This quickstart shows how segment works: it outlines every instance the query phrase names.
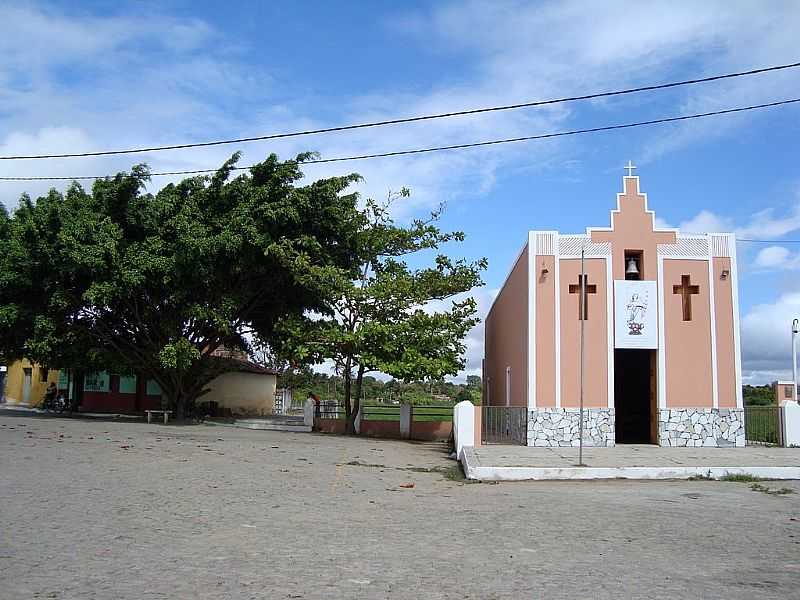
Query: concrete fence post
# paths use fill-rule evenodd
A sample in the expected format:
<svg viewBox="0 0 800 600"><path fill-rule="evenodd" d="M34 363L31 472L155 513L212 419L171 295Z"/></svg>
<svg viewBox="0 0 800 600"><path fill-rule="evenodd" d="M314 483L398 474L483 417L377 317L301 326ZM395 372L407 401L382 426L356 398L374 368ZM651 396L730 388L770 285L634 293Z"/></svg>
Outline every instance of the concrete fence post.
<svg viewBox="0 0 800 600"><path fill-rule="evenodd" d="M781 403L780 409L782 414L780 420L782 428L781 435L782 445L786 447L795 446L800 446L800 404L795 401L785 401Z"/></svg>
<svg viewBox="0 0 800 600"><path fill-rule="evenodd" d="M306 400L304 407L304 425L313 427L314 423L315 407L315 401L310 398Z"/></svg>
<svg viewBox="0 0 800 600"><path fill-rule="evenodd" d="M475 443L475 408L471 401L462 401L455 405L453 417L453 426L456 456L460 461L464 447L473 447Z"/></svg>
<svg viewBox="0 0 800 600"><path fill-rule="evenodd" d="M412 410L412 405L409 403L403 403L400 407L400 433L401 439L409 439L411 436Z"/></svg>

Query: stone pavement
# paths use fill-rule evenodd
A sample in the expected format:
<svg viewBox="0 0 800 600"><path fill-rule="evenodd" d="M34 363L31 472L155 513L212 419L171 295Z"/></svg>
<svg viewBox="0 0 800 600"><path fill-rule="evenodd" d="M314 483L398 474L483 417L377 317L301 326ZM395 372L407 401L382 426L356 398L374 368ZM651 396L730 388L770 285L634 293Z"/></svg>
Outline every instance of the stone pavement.
<svg viewBox="0 0 800 600"><path fill-rule="evenodd" d="M470 485L457 477L442 445L240 429L0 415L0 599L114 599L346 599L667 598L771 599L797 597L800 581L800 482L766 482L754 490L750 484L712 481L670 481L530 482Z"/></svg>
<svg viewBox="0 0 800 600"><path fill-rule="evenodd" d="M465 470L476 479L489 480L629 478L654 479L671 479L702 475L720 477L726 474L748 474L760 477L782 479L800 479L800 449L757 446L742 448L664 448L652 445L619 445L607 448L585 448L583 452L583 467L578 465L579 453L577 448L559 447L532 447L505 445L488 445L467 450Z"/></svg>

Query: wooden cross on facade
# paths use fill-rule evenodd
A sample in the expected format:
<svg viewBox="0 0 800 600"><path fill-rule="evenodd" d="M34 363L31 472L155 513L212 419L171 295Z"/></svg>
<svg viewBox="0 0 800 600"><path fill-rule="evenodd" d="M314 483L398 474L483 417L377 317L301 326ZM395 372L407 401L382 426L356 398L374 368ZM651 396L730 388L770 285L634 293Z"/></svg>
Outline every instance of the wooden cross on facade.
<svg viewBox="0 0 800 600"><path fill-rule="evenodd" d="M569 294L579 294L578 313L578 320L588 320L588 294L597 294L597 286L593 284L588 284L587 279L587 275L578 274L578 284L569 284ZM581 283L583 283L583 294L581 295L582 288ZM581 277L583 277L583 282L581 281Z"/></svg>
<svg viewBox="0 0 800 600"><path fill-rule="evenodd" d="M683 321L692 321L691 300L691 296L694 295L699 294L699 286L690 284L690 275L681 275L681 285L673 285L673 293L682 295L682 305Z"/></svg>

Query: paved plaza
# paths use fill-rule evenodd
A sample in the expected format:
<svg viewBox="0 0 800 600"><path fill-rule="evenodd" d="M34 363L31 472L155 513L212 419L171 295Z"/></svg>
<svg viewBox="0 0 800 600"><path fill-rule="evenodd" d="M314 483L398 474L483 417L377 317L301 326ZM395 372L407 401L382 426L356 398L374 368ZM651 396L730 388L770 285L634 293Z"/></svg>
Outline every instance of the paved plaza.
<svg viewBox="0 0 800 600"><path fill-rule="evenodd" d="M797 597L800 586L800 481L769 481L758 484L709 481L643 481L467 483L456 476L455 465L440 445L203 426L180 426L0 415L0 597L9 599L372 598L768 598Z"/></svg>

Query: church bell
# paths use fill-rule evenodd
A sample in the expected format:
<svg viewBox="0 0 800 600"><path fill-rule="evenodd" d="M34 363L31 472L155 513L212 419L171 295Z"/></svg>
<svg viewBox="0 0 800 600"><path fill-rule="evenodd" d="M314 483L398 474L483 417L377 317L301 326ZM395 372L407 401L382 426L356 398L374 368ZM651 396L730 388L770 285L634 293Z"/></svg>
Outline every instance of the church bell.
<svg viewBox="0 0 800 600"><path fill-rule="evenodd" d="M626 275L638 275L639 271L636 262L635 258L629 258L626 270Z"/></svg>

